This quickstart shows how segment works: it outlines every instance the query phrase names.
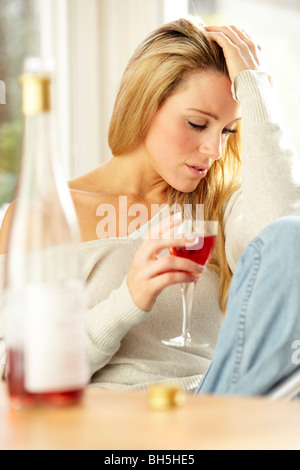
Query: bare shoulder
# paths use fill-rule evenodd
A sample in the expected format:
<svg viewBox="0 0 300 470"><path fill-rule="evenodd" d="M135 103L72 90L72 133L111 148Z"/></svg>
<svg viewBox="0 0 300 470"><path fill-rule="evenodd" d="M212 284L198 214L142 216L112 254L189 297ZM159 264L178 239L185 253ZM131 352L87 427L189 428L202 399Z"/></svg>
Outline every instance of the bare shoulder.
<svg viewBox="0 0 300 470"><path fill-rule="evenodd" d="M8 207L5 214L1 227L0 234L0 254L2 254L7 253L8 245L8 241L10 230L11 225L15 208L15 201L13 201Z"/></svg>
<svg viewBox="0 0 300 470"><path fill-rule="evenodd" d="M104 164L91 171L73 179L68 182L69 189L75 205L76 209L79 209L87 205L98 204L102 202L113 202L115 195L112 189L112 182L106 169L106 164Z"/></svg>
<svg viewBox="0 0 300 470"><path fill-rule="evenodd" d="M68 184L71 191L93 192L95 188L95 184L97 179L97 175L99 172L98 168L90 172L86 173L75 178L69 181Z"/></svg>
<svg viewBox="0 0 300 470"><path fill-rule="evenodd" d="M105 186L106 179L106 173L107 163L100 166L69 181L69 188L74 191L79 191L93 193L98 193L102 191Z"/></svg>
<svg viewBox="0 0 300 470"><path fill-rule="evenodd" d="M82 241L93 240L97 238L96 231L96 227L100 217L97 216L99 205L105 203L114 204L115 196L107 188L108 180L105 176L102 166L92 171L69 181L70 192L76 211L81 232Z"/></svg>

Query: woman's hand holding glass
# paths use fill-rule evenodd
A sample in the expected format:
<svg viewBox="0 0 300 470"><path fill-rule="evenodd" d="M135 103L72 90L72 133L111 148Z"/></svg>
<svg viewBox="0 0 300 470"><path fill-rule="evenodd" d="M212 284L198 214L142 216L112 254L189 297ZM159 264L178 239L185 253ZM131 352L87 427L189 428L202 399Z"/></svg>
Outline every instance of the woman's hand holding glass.
<svg viewBox="0 0 300 470"><path fill-rule="evenodd" d="M170 254L158 257L158 254L163 250L172 247L182 247L191 246L198 241L195 237L177 237L172 234L174 227L181 223L181 219L174 216L169 217L164 220L157 226L152 229L137 251L127 277L127 284L133 300L138 307L145 311L150 311L154 305L156 299L162 290L169 285L195 282L200 274L204 271L204 267L191 260L170 255Z"/></svg>

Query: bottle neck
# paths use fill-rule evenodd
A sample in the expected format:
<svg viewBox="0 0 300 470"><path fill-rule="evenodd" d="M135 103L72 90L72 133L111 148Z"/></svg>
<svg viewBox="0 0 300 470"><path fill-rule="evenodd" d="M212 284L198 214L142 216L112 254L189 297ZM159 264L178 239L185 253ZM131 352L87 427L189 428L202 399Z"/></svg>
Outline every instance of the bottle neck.
<svg viewBox="0 0 300 470"><path fill-rule="evenodd" d="M54 169L56 152L53 148L54 139L53 135L52 116L50 111L27 116L26 115L24 121L23 144L18 191L19 195L25 192L35 198L43 199L43 195L50 190L54 183Z"/></svg>
<svg viewBox="0 0 300 470"><path fill-rule="evenodd" d="M69 190L59 160L54 131L54 121L50 106L49 91L50 81L37 77L24 77L23 82L23 112L24 116L23 145L16 197L14 215L9 238L7 274L6 286L13 287L37 282L64 283L79 279L79 265L76 253L76 244L79 239L79 232L76 215Z"/></svg>
<svg viewBox="0 0 300 470"><path fill-rule="evenodd" d="M31 74L25 74L21 76L20 81L22 85L22 111L25 116L33 116L41 113L45 113L50 111L51 107L51 95L50 90L51 82L50 77L41 75Z"/></svg>
<svg viewBox="0 0 300 470"><path fill-rule="evenodd" d="M57 155L52 147L55 140L53 134L50 87L51 83L50 77L42 74L26 73L19 78L22 86L22 110L24 117L23 144L18 191L18 197L20 192L29 194L34 197L42 195L43 191L47 190L51 179L53 179L53 156Z"/></svg>

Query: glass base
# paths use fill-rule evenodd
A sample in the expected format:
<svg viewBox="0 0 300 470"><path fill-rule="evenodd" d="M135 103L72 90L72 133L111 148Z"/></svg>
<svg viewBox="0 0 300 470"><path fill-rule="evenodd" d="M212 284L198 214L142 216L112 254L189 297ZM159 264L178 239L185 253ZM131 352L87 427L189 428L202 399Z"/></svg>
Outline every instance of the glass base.
<svg viewBox="0 0 300 470"><path fill-rule="evenodd" d="M200 343L193 340L189 337L183 336L182 335L168 340L162 340L161 342L165 345L185 350L192 352L198 352L205 348L209 347L210 344L207 342Z"/></svg>

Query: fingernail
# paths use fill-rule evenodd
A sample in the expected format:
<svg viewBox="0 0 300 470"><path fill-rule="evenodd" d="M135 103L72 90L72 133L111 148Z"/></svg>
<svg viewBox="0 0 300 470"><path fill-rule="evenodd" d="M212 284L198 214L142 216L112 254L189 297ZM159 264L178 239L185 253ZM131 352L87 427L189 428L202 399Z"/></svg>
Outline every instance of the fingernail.
<svg viewBox="0 0 300 470"><path fill-rule="evenodd" d="M202 265L198 265L197 267L198 271L201 271L199 272L204 273L206 271L206 267Z"/></svg>

